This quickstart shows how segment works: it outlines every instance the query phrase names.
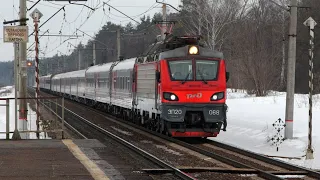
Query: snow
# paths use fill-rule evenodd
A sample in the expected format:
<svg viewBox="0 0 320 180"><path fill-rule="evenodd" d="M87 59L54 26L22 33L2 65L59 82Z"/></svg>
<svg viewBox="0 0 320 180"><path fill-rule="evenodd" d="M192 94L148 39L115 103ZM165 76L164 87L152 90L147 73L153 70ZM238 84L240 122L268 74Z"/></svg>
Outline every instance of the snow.
<svg viewBox="0 0 320 180"><path fill-rule="evenodd" d="M12 132L15 130L15 111L15 102L13 99L9 101L9 108L10 106L9 113L9 124L10 132ZM27 117L28 121L27 126L28 130L36 130L36 113L30 108L28 103L28 115ZM14 98L14 87L10 86L0 88L0 98ZM6 107L4 106L0 106L0 132L6 132ZM29 139L36 139L36 134L34 133L30 133L27 137ZM6 138L6 134L4 133L0 133L0 139L4 139ZM25 139L27 134L20 133L21 138ZM0 100L0 104L6 104L6 100ZM42 139L44 138L44 134L42 133L41 132L40 137ZM18 130L20 130L19 123L19 119L18 122ZM12 136L12 133L10 135L10 140Z"/></svg>
<svg viewBox="0 0 320 180"><path fill-rule="evenodd" d="M308 95L299 94L295 94L294 120L294 139L290 140L285 140L279 147L278 153L270 138L276 133L272 124L280 118L284 121L285 119L285 113L286 93L276 92L272 92L266 97L256 97L251 95L247 95L245 91L241 91L234 92L230 89L227 90L227 103L229 108L227 113L228 123L227 131L219 134L217 138L211 138L215 140L258 153L270 156L276 156L277 159L281 160L301 166L314 169L320 169L320 155L319 151L320 147L320 131L316 131L320 124L320 95L313 96L313 140L314 160L306 160L305 156L308 143L308 107ZM285 134L283 130L281 134Z"/></svg>

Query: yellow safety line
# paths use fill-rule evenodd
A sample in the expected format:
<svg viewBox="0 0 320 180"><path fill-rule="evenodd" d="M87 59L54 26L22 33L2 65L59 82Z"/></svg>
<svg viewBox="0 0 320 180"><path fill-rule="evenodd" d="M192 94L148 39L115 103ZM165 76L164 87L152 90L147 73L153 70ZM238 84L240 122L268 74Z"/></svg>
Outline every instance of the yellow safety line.
<svg viewBox="0 0 320 180"><path fill-rule="evenodd" d="M84 154L76 144L75 145L71 139L64 139L66 140L62 140L62 141L68 148L71 152L86 168L90 173L95 180L109 180L109 179L103 171L92 161Z"/></svg>

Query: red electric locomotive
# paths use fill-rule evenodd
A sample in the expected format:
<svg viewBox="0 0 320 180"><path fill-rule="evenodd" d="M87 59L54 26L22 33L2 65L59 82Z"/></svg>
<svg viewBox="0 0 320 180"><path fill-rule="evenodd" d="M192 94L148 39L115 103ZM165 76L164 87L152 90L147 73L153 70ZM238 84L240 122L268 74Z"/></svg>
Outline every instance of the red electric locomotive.
<svg viewBox="0 0 320 180"><path fill-rule="evenodd" d="M226 113L227 109L226 102L226 84L228 80L229 74L226 70L225 60L222 53L217 51L206 48L201 45L199 37L176 37L170 36L163 42L153 45L143 57L137 59L134 70L133 97L133 108L137 116L142 117L143 124L148 124L160 132L164 132L173 137L216 137L219 133L221 128L226 130Z"/></svg>
<svg viewBox="0 0 320 180"><path fill-rule="evenodd" d="M51 81L46 81L47 77L41 77L42 80L50 85L41 85L41 88L57 93L92 106L103 108L104 111L156 131L175 137L214 137L218 135L221 129L225 130L226 126L226 85L229 75L226 71L225 61L222 53L203 47L200 43L200 37L179 37L168 35L164 41L159 41L153 44L141 57L128 59L92 66L85 70L71 72L50 76Z"/></svg>

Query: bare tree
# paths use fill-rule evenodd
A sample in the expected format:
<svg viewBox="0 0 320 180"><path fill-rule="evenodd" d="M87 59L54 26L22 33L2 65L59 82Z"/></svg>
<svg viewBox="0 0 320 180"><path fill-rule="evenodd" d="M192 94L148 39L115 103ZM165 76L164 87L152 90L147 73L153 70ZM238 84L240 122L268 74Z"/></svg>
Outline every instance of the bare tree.
<svg viewBox="0 0 320 180"><path fill-rule="evenodd" d="M277 33L277 31L281 26L279 19L273 7L268 2L260 0L256 0L248 13L248 19L245 21L239 22L234 30L235 36L233 48L238 57L233 57L232 61L237 61L236 66L238 75L243 82L243 86L258 96L265 96L269 90L275 89L278 85L279 74L281 67L281 33Z"/></svg>
<svg viewBox="0 0 320 180"><path fill-rule="evenodd" d="M185 23L186 26L188 26L189 33L194 34L202 35L204 38L206 46L212 49L221 49L223 42L226 37L227 31L227 26L234 22L240 18L242 18L245 13L247 9L249 0L240 0L242 1L236 0L196 0L189 2L185 9L194 15L190 18L187 19L189 23Z"/></svg>

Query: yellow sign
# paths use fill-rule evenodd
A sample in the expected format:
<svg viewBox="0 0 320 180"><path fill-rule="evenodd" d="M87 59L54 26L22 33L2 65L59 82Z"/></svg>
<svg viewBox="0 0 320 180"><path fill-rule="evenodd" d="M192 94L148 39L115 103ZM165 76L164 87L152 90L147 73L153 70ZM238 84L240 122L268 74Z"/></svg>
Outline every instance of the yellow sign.
<svg viewBox="0 0 320 180"><path fill-rule="evenodd" d="M28 42L28 27L26 26L4 26L3 32L4 42Z"/></svg>

